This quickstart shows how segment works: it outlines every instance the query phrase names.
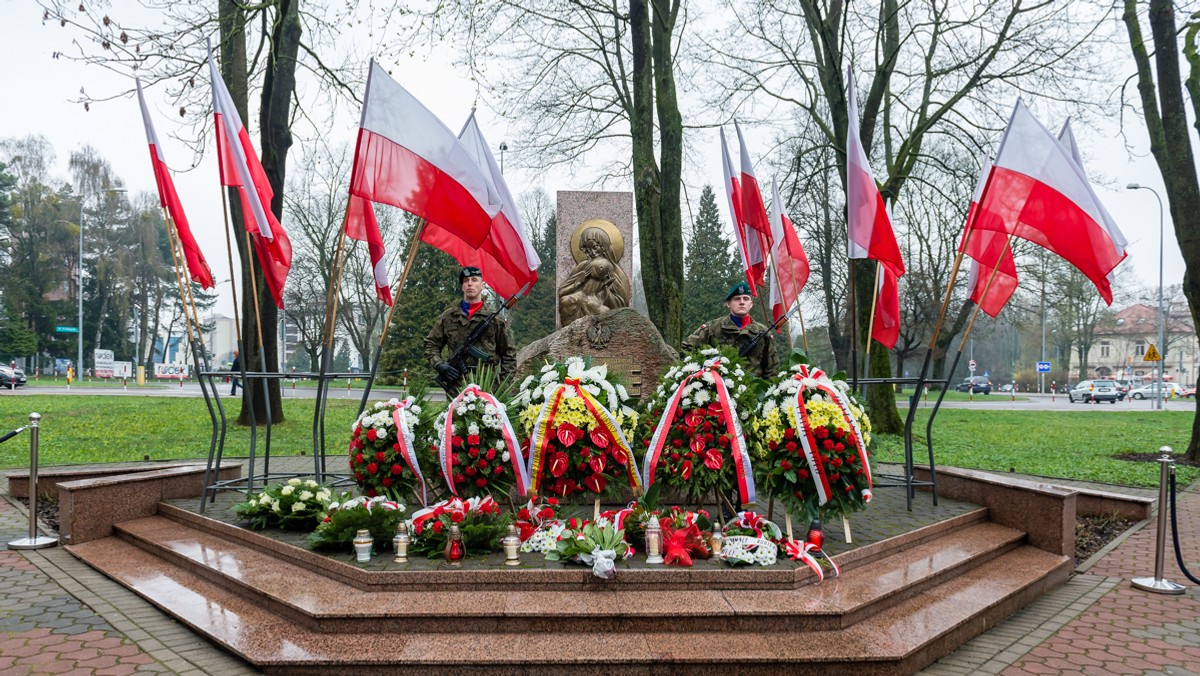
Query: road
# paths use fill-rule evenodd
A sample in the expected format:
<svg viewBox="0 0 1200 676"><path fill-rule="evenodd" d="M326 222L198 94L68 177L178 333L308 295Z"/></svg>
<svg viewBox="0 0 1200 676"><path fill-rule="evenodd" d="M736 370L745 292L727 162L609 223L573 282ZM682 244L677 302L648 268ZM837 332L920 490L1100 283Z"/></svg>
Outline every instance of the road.
<svg viewBox="0 0 1200 676"><path fill-rule="evenodd" d="M1071 404L1066 395L1017 394L1017 401L1012 401L1010 396L1006 394L994 393L990 395L976 395L974 401L944 401L941 408L964 408L986 410L1026 410L1035 411L1053 410L1076 411L1155 411L1153 399L1138 400L1127 399L1116 404L1102 403L1097 404L1077 403ZM1165 402L1165 409L1175 411L1196 411L1196 404L1194 399L1172 399ZM930 393L928 402L922 402L921 408L932 407L937 393ZM907 408L907 401L899 402L902 407Z"/></svg>

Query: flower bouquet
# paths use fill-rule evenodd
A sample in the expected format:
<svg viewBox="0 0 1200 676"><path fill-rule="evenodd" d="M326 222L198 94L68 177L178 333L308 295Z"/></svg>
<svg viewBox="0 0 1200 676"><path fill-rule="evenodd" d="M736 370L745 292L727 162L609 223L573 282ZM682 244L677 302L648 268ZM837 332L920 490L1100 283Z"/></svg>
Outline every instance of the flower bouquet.
<svg viewBox="0 0 1200 676"><path fill-rule="evenodd" d="M521 551L527 553L536 551L544 554L554 548L555 550L559 534L567 526L558 517L557 509L559 504L557 498L549 497L543 503L535 504L531 499L528 504L519 510L516 524L522 544Z"/></svg>
<svg viewBox="0 0 1200 676"><path fill-rule="evenodd" d="M450 524L458 524L463 537L463 544L468 554L485 554L500 550L500 539L505 535L509 519L502 512L498 503L489 496L465 499L452 498L414 513L408 526L413 539L409 549L416 554L423 554L430 558L440 557L445 546Z"/></svg>
<svg viewBox="0 0 1200 676"><path fill-rule="evenodd" d="M246 501L235 506L235 512L239 517L248 521L251 529L279 528L284 530L311 531L325 515L332 498L332 490L310 479L291 478L285 483L265 487L261 493L249 497Z"/></svg>
<svg viewBox="0 0 1200 676"><path fill-rule="evenodd" d="M706 348L685 354L681 363L672 367L665 373L655 394L648 403L649 421L657 421L645 429L646 458L643 465L644 483L648 488L660 479L667 485L679 491L693 504L700 504L714 492L724 497L736 485L743 505L756 500L754 479L742 426L755 408L754 393L746 386L750 378L735 353L727 348Z"/></svg>
<svg viewBox="0 0 1200 676"><path fill-rule="evenodd" d="M438 418L436 424L438 458L445 481L454 497L477 497L493 495L508 495L515 487L517 494L524 495L530 483L517 441L517 437L507 416L505 405L475 384L469 384L461 391Z"/></svg>
<svg viewBox="0 0 1200 676"><path fill-rule="evenodd" d="M630 405L631 400L624 386L609 379L606 365L593 366L583 358L569 357L565 361L545 364L538 376L530 375L522 383L512 405L518 410L518 422L522 437L530 451L531 494L536 495L543 489L561 498L596 499L614 493L619 479L626 480L636 495L640 488L640 477L627 439L636 426L638 415Z"/></svg>
<svg viewBox="0 0 1200 676"><path fill-rule="evenodd" d="M592 523L587 521L578 522L573 517L568 523L568 527L561 532L555 548L544 555L547 560L576 562L591 566L594 575L603 579L612 579L615 575L615 564L617 560L627 558L633 552L624 540L624 533L611 524Z"/></svg>
<svg viewBox="0 0 1200 676"><path fill-rule="evenodd" d="M339 502L330 503L327 514L317 528L309 537L309 544L316 549L342 549L351 545L357 531L361 529L369 530L377 548L390 545L397 526L405 508L403 504L389 500L383 496L369 497L362 496Z"/></svg>
<svg viewBox="0 0 1200 676"><path fill-rule="evenodd" d="M828 521L862 509L871 498L872 483L867 446L870 441L870 421L850 391L844 378L831 378L819 369L800 362L781 374L782 379L766 391L753 426L760 460L758 467L761 483L769 494L781 500L789 511Z"/></svg>
<svg viewBox="0 0 1200 676"><path fill-rule="evenodd" d="M672 507L659 517L662 534L662 551L665 565L693 566L693 558L708 558L711 554L707 545L712 526L708 514L705 510L689 511L679 507Z"/></svg>
<svg viewBox="0 0 1200 676"><path fill-rule="evenodd" d="M383 496L397 502L412 493L425 505L430 497L426 478L422 471L422 459L428 468L432 456L417 439L427 438L432 430L434 417L416 397L411 395L402 400L394 398L384 402L378 402L364 412L352 425L352 436L349 447L350 468L361 493L369 497Z"/></svg>
<svg viewBox="0 0 1200 676"><path fill-rule="evenodd" d="M778 549L776 542L783 540L783 535L778 525L751 511L738 512L734 519L726 524L723 530L724 539L720 556L721 560L734 566L755 564L766 566L776 564Z"/></svg>

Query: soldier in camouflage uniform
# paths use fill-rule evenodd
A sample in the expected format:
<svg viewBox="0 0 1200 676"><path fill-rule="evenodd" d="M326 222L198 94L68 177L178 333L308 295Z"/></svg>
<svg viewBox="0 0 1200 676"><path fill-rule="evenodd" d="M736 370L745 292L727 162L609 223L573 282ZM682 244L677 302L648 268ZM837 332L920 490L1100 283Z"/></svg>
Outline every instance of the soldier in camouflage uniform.
<svg viewBox="0 0 1200 676"><path fill-rule="evenodd" d="M761 378L771 378L778 372L779 362L774 343L774 336L768 327L753 320L750 316L753 300L748 285L744 282L736 285L730 290L725 302L730 314L705 323L683 341L682 347L685 351L707 346L717 346L728 345L739 350L761 333L766 333L745 358L753 372Z"/></svg>
<svg viewBox="0 0 1200 676"><path fill-rule="evenodd" d="M435 321L431 331L424 340L424 355L430 366L440 374L455 381L468 376L480 363L468 354L465 359L467 373L462 373L446 360L465 342L469 333L486 318L487 312L483 310L482 292L484 286L480 269L475 267L463 267L459 276L463 297L462 301L444 311ZM502 380L512 373L516 365L515 352L507 321L498 316L474 345L491 356L485 363L499 366L499 375Z"/></svg>

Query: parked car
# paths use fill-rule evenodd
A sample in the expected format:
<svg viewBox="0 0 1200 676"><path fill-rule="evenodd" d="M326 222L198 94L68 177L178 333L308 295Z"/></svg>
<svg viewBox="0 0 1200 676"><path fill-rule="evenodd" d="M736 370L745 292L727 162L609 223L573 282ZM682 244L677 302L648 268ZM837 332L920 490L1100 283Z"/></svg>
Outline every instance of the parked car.
<svg viewBox="0 0 1200 676"><path fill-rule="evenodd" d="M0 387L9 388L13 387L15 380L15 386L19 387L27 384L27 378L25 373L20 367L14 368L7 366L0 366Z"/></svg>
<svg viewBox="0 0 1200 676"><path fill-rule="evenodd" d="M998 392L1008 393L1013 391L1013 383L1004 383L998 387Z"/></svg>
<svg viewBox="0 0 1200 676"><path fill-rule="evenodd" d="M1085 402L1096 402L1107 401L1114 404L1120 399L1117 383L1111 380L1084 380L1075 385L1067 394L1071 403L1078 401Z"/></svg>
<svg viewBox="0 0 1200 676"><path fill-rule="evenodd" d="M1184 388L1183 394L1182 396L1189 398L1194 398L1195 396L1196 390L1195 386L1190 388Z"/></svg>
<svg viewBox="0 0 1200 676"><path fill-rule="evenodd" d="M992 387L989 378L982 376L973 376L965 379L955 387L957 391L979 393L990 395Z"/></svg>
<svg viewBox="0 0 1200 676"><path fill-rule="evenodd" d="M1176 383L1163 383L1163 388L1161 393L1158 392L1157 383L1152 383L1132 390L1129 396L1136 400L1138 400L1155 397L1181 397L1185 396L1184 389Z"/></svg>
<svg viewBox="0 0 1200 676"><path fill-rule="evenodd" d="M1132 388L1131 382L1118 380L1116 382L1118 393L1119 400L1124 400Z"/></svg>

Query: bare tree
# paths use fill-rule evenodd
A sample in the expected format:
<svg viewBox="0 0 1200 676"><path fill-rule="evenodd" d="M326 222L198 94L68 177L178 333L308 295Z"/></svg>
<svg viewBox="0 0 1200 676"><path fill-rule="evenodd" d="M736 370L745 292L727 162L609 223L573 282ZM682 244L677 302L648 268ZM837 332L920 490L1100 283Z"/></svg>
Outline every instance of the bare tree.
<svg viewBox="0 0 1200 676"><path fill-rule="evenodd" d="M844 188L846 139L849 126L846 73L850 67L862 74L865 87L858 130L864 147L879 158L883 198L894 200L927 160L926 144L940 135L972 156L977 153L979 132L1002 120L1011 100L995 96L996 85L1078 101L1078 79L1046 77L1064 70L1104 72L1098 58L1078 50L1102 23L1103 11L1073 9L1074 3L1026 3L994 0L966 5L940 0L886 1L859 5L838 0L822 4L811 0L761 0L749 3L729 3L737 27L714 41L723 76L728 75L723 104L731 110L749 97L763 97L777 105L796 108L810 119L833 151ZM868 397L875 423L880 430L896 433L902 428L890 388L874 387ZM859 324L865 326L873 292L873 263L853 262ZM887 350L869 340L873 376L888 376L890 368ZM961 306L954 323L961 324L970 310ZM936 346L940 353L948 347L949 335Z"/></svg>
<svg viewBox="0 0 1200 676"><path fill-rule="evenodd" d="M1143 115L1150 138L1151 148L1165 185L1172 220L1185 265L1183 288L1191 313L1194 327L1200 328L1200 184L1195 166L1192 135L1187 126L1189 112L1194 116L1200 109L1200 52L1197 48L1200 37L1200 21L1193 15L1183 27L1184 41L1183 48L1188 67L1186 83L1181 84L1179 33L1173 2L1169 0L1151 0L1149 13L1154 63L1152 68L1149 46L1143 38L1136 0L1125 0L1123 17L1137 69L1137 86ZM1200 460L1200 408L1193 419L1192 433L1186 457L1193 461ZM1183 93L1185 85L1192 110L1188 110Z"/></svg>

